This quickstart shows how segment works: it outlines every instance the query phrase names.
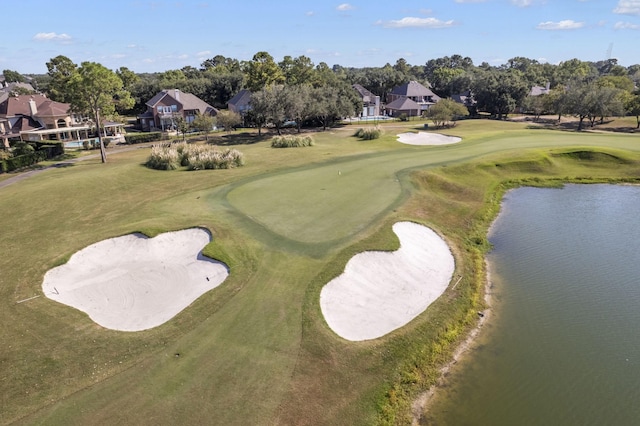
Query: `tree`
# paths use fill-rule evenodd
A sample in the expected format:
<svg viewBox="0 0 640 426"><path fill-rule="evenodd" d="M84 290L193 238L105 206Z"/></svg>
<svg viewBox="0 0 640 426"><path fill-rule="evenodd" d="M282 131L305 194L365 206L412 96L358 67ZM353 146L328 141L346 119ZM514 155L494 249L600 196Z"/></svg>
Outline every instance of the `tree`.
<svg viewBox="0 0 640 426"><path fill-rule="evenodd" d="M237 126L242 122L242 118L238 113L228 110L220 110L216 116L217 124L222 127L227 131L233 130Z"/></svg>
<svg viewBox="0 0 640 426"><path fill-rule="evenodd" d="M71 61L67 56L59 55L49 61L46 64L48 71L47 73L50 78L47 90L48 95L52 100L60 102L69 102L69 97L67 89L67 86L71 78L77 71L77 65Z"/></svg>
<svg viewBox="0 0 640 426"><path fill-rule="evenodd" d="M267 120L270 99L270 95L264 87L259 91L251 93L250 104L251 107L247 114L247 119L258 127L258 135L261 136L261 129L266 124Z"/></svg>
<svg viewBox="0 0 640 426"><path fill-rule="evenodd" d="M636 93L627 99L625 104L625 108L628 114L635 116L637 121L637 125L636 129L640 129L640 94Z"/></svg>
<svg viewBox="0 0 640 426"><path fill-rule="evenodd" d="M282 61L278 64L284 76L286 85L297 85L311 83L314 77L314 64L307 56L302 55L296 58L292 58L291 56L285 56Z"/></svg>
<svg viewBox="0 0 640 426"><path fill-rule="evenodd" d="M177 131L182 134L183 143L186 139L186 133L189 131L190 127L189 123L184 119L184 117L175 113L173 119L174 122L176 126Z"/></svg>
<svg viewBox="0 0 640 426"><path fill-rule="evenodd" d="M247 79L246 87L253 92L254 91L258 91L273 84L281 84L285 82L285 77L281 69L275 62L272 56L266 52L262 51L255 54L252 59L247 65L246 73Z"/></svg>
<svg viewBox="0 0 640 426"><path fill-rule="evenodd" d="M563 86L553 89L551 89L549 93L543 96L544 110L558 115L558 122L560 122L562 115L568 112L568 98L567 98L565 89Z"/></svg>
<svg viewBox="0 0 640 426"><path fill-rule="evenodd" d="M25 79L19 72L10 70L4 70L3 73L4 78L6 83L13 83L11 82L21 83L25 82Z"/></svg>
<svg viewBox="0 0 640 426"><path fill-rule="evenodd" d="M90 115L94 118L99 140L102 163L106 162L106 153L100 130L100 112L105 116L114 115L116 106L123 108L130 108L134 104L129 92L123 89L123 82L115 73L100 64L92 62L83 62L76 72L72 74L68 81L67 90L69 101L73 112Z"/></svg>
<svg viewBox="0 0 640 426"><path fill-rule="evenodd" d="M206 114L202 114L198 113L194 120L192 121L191 125L199 131L205 133L205 141L208 141L208 137L209 133L213 130L213 127L216 123L216 118L210 115Z"/></svg>
<svg viewBox="0 0 640 426"><path fill-rule="evenodd" d="M579 118L578 131L583 130L583 120L588 119L593 127L597 118L603 119L607 117L621 114L624 109L620 89L598 85L595 81L575 79L568 86L566 95L568 108L569 112Z"/></svg>
<svg viewBox="0 0 640 426"><path fill-rule="evenodd" d="M433 105L425 112L425 116L431 119L437 127L445 126L452 122L454 123L460 117L469 116L469 111L465 106L450 99L443 99Z"/></svg>
<svg viewBox="0 0 640 426"><path fill-rule="evenodd" d="M477 104L479 110L483 110L500 119L514 110L521 102L529 91L526 83L522 77L520 71L514 69L502 70L491 69L481 72L474 84L473 91Z"/></svg>
<svg viewBox="0 0 640 426"><path fill-rule="evenodd" d="M549 95L545 94L533 96L534 95L528 95L523 99L522 106L524 113L534 114L534 120L538 120L540 116L545 110L547 103L545 98Z"/></svg>

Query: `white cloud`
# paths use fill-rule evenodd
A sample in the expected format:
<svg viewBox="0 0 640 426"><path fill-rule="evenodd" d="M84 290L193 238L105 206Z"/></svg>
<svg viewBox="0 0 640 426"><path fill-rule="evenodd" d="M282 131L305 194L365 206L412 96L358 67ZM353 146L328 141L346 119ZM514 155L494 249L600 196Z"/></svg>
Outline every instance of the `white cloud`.
<svg viewBox="0 0 640 426"><path fill-rule="evenodd" d="M481 3L487 1L485 0L455 0L456 3Z"/></svg>
<svg viewBox="0 0 640 426"><path fill-rule="evenodd" d="M511 3L516 6L521 7L527 7L531 5L532 5L533 1L531 0L511 0Z"/></svg>
<svg viewBox="0 0 640 426"><path fill-rule="evenodd" d="M211 55L211 51L207 50L203 51L201 51L196 53L196 56L201 57L203 57Z"/></svg>
<svg viewBox="0 0 640 426"><path fill-rule="evenodd" d="M563 21L555 22L551 21L543 22L537 25L535 29L544 30L569 30L582 28L584 26L584 22L576 22L572 20L561 20Z"/></svg>
<svg viewBox="0 0 640 426"><path fill-rule="evenodd" d="M616 22L618 23L614 24L614 29L617 30L631 29L636 30L640 30L640 25L627 22Z"/></svg>
<svg viewBox="0 0 640 426"><path fill-rule="evenodd" d="M66 42L70 42L73 38L67 34L63 33L62 34L58 34L54 32L49 33L37 33L33 38L34 40L39 41L43 41Z"/></svg>
<svg viewBox="0 0 640 426"><path fill-rule="evenodd" d="M354 8L351 4L347 3L343 3L343 4L338 5L336 9L340 11L344 11L353 10Z"/></svg>
<svg viewBox="0 0 640 426"><path fill-rule="evenodd" d="M635 15L640 16L640 0L619 0L618 4L612 13L630 15Z"/></svg>
<svg viewBox="0 0 640 426"><path fill-rule="evenodd" d="M381 25L386 28L443 28L455 25L454 20L444 21L431 17L427 18L409 17L405 17L399 20L383 21L376 22L376 24Z"/></svg>
<svg viewBox="0 0 640 426"><path fill-rule="evenodd" d="M309 11L304 14L307 16L314 16L315 14L315 12L313 11Z"/></svg>

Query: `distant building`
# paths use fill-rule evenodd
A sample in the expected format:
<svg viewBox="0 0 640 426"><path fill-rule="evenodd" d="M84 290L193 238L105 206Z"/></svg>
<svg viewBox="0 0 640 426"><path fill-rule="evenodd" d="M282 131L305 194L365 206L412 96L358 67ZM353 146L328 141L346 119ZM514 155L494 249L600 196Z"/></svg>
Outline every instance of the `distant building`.
<svg viewBox="0 0 640 426"><path fill-rule="evenodd" d="M252 93L248 89L243 89L238 92L235 96L228 101L228 109L238 114L244 118L246 114L251 108L250 102Z"/></svg>
<svg viewBox="0 0 640 426"><path fill-rule="evenodd" d="M163 90L146 103L147 109L145 113L138 116L139 126L144 131L149 131L157 129L164 131L175 129L175 119L180 116L189 124L196 118L198 114L214 116L218 114L218 110L193 94L182 92L178 89L169 89Z"/></svg>
<svg viewBox="0 0 640 426"><path fill-rule="evenodd" d="M8 148L9 140L42 141L57 141L76 140L87 138L91 127L83 125L71 113L69 104L53 101L40 94L31 95L5 96L0 97L0 137L4 146Z"/></svg>
<svg viewBox="0 0 640 426"><path fill-rule="evenodd" d="M353 84L352 87L355 89L363 103L363 109L360 116L365 117L380 116L381 108L380 97L374 94L365 88L361 85L357 84Z"/></svg>
<svg viewBox="0 0 640 426"><path fill-rule="evenodd" d="M539 95L549 94L550 90L550 84L548 81L545 86L533 86L530 91L529 94L531 96L541 96Z"/></svg>
<svg viewBox="0 0 640 426"><path fill-rule="evenodd" d="M410 116L419 116L431 106L438 102L441 98L429 89L416 81L412 81L396 87L388 94L387 98L388 102L385 108L389 116L397 116L404 113Z"/></svg>

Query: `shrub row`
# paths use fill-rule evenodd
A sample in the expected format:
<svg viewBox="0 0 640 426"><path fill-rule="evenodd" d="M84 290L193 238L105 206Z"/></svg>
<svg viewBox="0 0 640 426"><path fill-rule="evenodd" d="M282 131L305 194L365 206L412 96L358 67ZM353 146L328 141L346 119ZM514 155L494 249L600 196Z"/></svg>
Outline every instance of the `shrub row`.
<svg viewBox="0 0 640 426"><path fill-rule="evenodd" d="M354 136L360 138L364 140L371 140L376 139L380 137L382 132L381 131L378 127L373 127L369 128L360 128L355 132Z"/></svg>
<svg viewBox="0 0 640 426"><path fill-rule="evenodd" d="M3 160L0 164L0 170L3 172L10 172L21 168L30 166L39 162L47 159L47 155L46 151L35 151L35 152L14 157Z"/></svg>
<svg viewBox="0 0 640 426"><path fill-rule="evenodd" d="M234 149L227 149L221 152L214 147L203 145L188 145L183 143L172 145L154 145L151 150L151 153L146 163L147 167L160 170L174 170L181 166L185 166L190 170L213 169L227 169L237 167L244 165L244 157L242 153Z"/></svg>
<svg viewBox="0 0 640 426"><path fill-rule="evenodd" d="M141 143L158 141L163 138L163 132L146 132L144 133L134 133L125 135L125 142L128 144L137 144Z"/></svg>
<svg viewBox="0 0 640 426"><path fill-rule="evenodd" d="M49 159L61 155L65 154L64 147L64 143L60 142L36 142L36 151L44 151L46 154L46 158Z"/></svg>
<svg viewBox="0 0 640 426"><path fill-rule="evenodd" d="M271 147L275 148L279 148L302 147L313 146L314 142L310 136L300 136L289 135L285 136L277 136L273 138L271 143Z"/></svg>

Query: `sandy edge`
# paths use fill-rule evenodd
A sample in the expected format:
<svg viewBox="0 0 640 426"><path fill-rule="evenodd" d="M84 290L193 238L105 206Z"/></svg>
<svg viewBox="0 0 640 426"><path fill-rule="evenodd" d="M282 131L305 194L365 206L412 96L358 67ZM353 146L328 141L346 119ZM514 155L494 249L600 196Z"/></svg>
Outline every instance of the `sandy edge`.
<svg viewBox="0 0 640 426"><path fill-rule="evenodd" d="M477 338L486 322L490 318L492 305L491 292L493 285L491 278L491 273L488 261L485 259L486 276L484 290L485 309L481 311L482 316L478 315L478 322L469 332L466 337L458 346L455 350L450 361L445 364L440 370L437 383L429 388L429 390L418 395L411 404L412 422L412 426L419 426L425 412L432 401L438 389L445 384L448 373L459 361L473 349Z"/></svg>

